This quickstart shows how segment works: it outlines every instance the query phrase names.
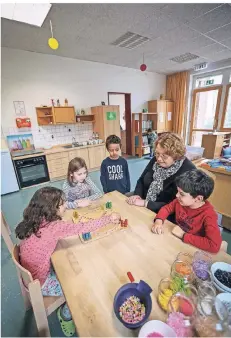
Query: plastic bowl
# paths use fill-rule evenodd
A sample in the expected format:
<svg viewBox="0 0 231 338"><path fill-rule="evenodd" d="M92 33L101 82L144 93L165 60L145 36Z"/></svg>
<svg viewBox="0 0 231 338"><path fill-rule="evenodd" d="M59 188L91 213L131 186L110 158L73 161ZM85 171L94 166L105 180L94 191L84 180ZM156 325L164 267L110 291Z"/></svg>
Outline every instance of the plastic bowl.
<svg viewBox="0 0 231 338"><path fill-rule="evenodd" d="M214 285L217 286L219 286L222 290L227 292L231 292L231 288L229 288L220 282L215 276L215 274L216 270L220 269L221 270L231 272L231 265L226 263L221 262L217 262L213 264L212 263L211 270L212 276L214 281Z"/></svg>
<svg viewBox="0 0 231 338"><path fill-rule="evenodd" d="M145 338L150 334L154 332L160 334L164 337L177 337L176 333L175 332L170 326L165 323L161 321L156 320L152 320L148 322L141 328L138 338L139 337L145 337Z"/></svg>
<svg viewBox="0 0 231 338"><path fill-rule="evenodd" d="M117 291L117 292L114 298L114 305L113 303L114 311L116 316L125 327L130 329L134 329L138 328L144 324L147 320L151 312L152 308L152 301L150 295L151 294L146 294L142 293L138 290L137 289L138 283L128 283L124 285ZM135 296L139 298L144 305L145 307L145 317L140 322L133 324L124 322L122 318L120 317L119 310L120 306L131 296Z"/></svg>

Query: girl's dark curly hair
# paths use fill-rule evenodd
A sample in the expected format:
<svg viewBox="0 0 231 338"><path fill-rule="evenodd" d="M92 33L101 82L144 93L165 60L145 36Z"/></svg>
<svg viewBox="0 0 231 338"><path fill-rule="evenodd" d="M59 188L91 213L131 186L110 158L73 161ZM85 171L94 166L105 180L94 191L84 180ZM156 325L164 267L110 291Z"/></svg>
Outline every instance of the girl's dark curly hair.
<svg viewBox="0 0 231 338"><path fill-rule="evenodd" d="M61 220L61 218L58 214L59 207L65 203L65 196L62 190L57 188L48 186L40 189L36 191L29 203L28 207L24 210L23 217L23 221L19 223L15 230L16 236L21 240L28 238L33 234L40 238L39 229L42 222L47 221L48 223L57 220Z"/></svg>

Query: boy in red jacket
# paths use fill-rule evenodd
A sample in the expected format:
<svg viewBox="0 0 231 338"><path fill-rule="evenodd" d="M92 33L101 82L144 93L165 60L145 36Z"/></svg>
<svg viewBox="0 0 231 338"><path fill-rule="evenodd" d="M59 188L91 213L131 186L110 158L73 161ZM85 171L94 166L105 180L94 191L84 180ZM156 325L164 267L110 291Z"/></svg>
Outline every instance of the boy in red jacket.
<svg viewBox="0 0 231 338"><path fill-rule="evenodd" d="M178 237L184 242L192 245L200 249L213 253L217 253L220 248L222 240L219 228L217 222L217 215L212 205L207 200L213 191L214 187L214 180L211 178L201 170L196 169L194 170L188 171L176 178L177 191L176 199L167 205L161 208L154 220L154 226L152 227L152 231L157 234L162 234L164 229L164 222L168 216L175 213L175 218L178 225L173 231L173 234Z"/></svg>

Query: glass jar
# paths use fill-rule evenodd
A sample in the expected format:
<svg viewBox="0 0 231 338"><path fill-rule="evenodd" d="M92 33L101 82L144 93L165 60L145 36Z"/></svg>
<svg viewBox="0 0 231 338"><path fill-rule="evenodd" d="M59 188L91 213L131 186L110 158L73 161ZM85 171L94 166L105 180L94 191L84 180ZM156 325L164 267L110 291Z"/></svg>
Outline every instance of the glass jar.
<svg viewBox="0 0 231 338"><path fill-rule="evenodd" d="M172 266L171 271L171 276L172 278L177 277L179 277L183 279L185 283L185 284L190 283L192 283L194 279L194 275L193 273L192 266L190 263L178 260L175 260Z"/></svg>
<svg viewBox="0 0 231 338"><path fill-rule="evenodd" d="M212 284L210 283L205 282L201 284L198 289L198 297L201 299L208 297L209 298L215 298L216 296L216 290Z"/></svg>
<svg viewBox="0 0 231 338"><path fill-rule="evenodd" d="M191 254L180 252L177 256L176 260L184 262L190 264L192 264L193 260L193 256Z"/></svg>
<svg viewBox="0 0 231 338"><path fill-rule="evenodd" d="M196 311L197 295L197 290L192 286L186 286L184 293L180 292L173 295L169 301L168 308L168 315L167 324L173 328L176 333L178 337L193 337L193 317Z"/></svg>
<svg viewBox="0 0 231 338"><path fill-rule="evenodd" d="M194 285L198 288L205 283L207 284L205 285L210 284L211 286L215 285L213 283L212 275L210 271L207 271L203 269L197 269L197 274L194 273Z"/></svg>
<svg viewBox="0 0 231 338"><path fill-rule="evenodd" d="M210 270L212 262L212 258L208 253L200 251L196 251L193 257L193 260L192 265L194 274L199 278L207 279L207 276Z"/></svg>
<svg viewBox="0 0 231 338"><path fill-rule="evenodd" d="M158 302L161 308L165 311L167 311L169 301L173 294L174 293L171 286L172 286L172 279L170 278L165 278L160 281L158 288Z"/></svg>
<svg viewBox="0 0 231 338"><path fill-rule="evenodd" d="M199 337L227 337L229 333L228 332L228 313L226 308L222 302L217 298L207 296L199 299L196 313L195 314L193 322L196 333Z"/></svg>

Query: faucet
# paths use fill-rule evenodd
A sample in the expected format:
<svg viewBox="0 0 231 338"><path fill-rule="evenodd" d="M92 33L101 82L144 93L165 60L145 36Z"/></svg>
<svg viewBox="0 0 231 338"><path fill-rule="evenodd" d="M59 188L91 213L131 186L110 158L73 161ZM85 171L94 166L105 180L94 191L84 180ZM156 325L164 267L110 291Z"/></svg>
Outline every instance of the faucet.
<svg viewBox="0 0 231 338"><path fill-rule="evenodd" d="M76 143L77 143L75 137L72 137L72 147L75 147Z"/></svg>

